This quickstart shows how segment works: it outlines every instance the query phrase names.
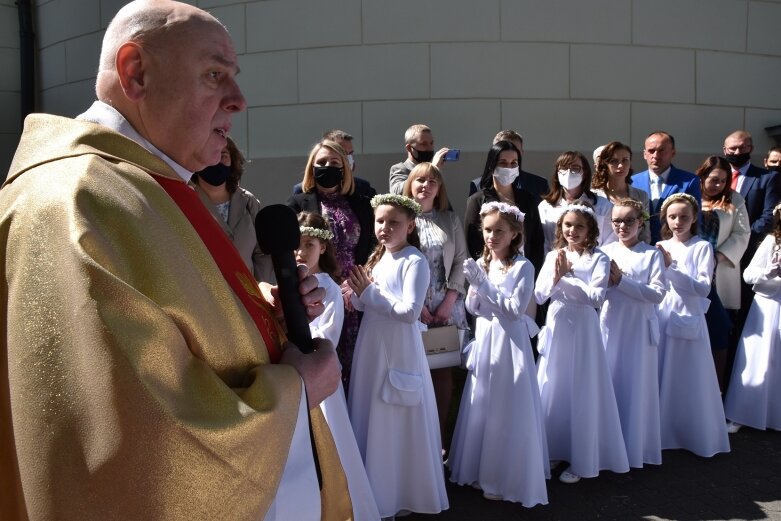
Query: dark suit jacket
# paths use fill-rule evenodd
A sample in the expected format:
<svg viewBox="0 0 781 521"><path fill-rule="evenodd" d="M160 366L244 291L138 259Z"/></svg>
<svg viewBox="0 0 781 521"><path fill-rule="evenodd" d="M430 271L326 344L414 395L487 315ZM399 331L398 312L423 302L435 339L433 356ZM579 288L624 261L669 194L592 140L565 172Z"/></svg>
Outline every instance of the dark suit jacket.
<svg viewBox="0 0 781 521"><path fill-rule="evenodd" d="M757 245L773 228L773 209L781 199L781 186L777 172L763 169L752 164L746 172L739 192L744 197L751 227L751 242L754 247L748 247L754 251Z"/></svg>
<svg viewBox="0 0 781 521"><path fill-rule="evenodd" d="M671 166L664 188L656 204L651 200L650 179L650 175L648 169L632 176L632 186L648 193L649 197L650 228L651 236L651 245L661 240L661 223L659 218L662 205L666 198L675 193L686 193L693 196L701 206L701 189L700 180L693 174L684 170Z"/></svg>
<svg viewBox="0 0 781 521"><path fill-rule="evenodd" d="M549 192L549 185L547 180L540 176L520 169L519 175L515 183L518 187L526 190L538 197L540 201L542 197ZM469 192L469 196L481 190L480 185L481 177L473 179L470 183Z"/></svg>
<svg viewBox="0 0 781 521"><path fill-rule="evenodd" d="M362 195L370 199L377 194L376 190L373 188L369 182L361 178L354 176L355 189L355 193ZM302 193L302 183L299 182L293 186L292 195L296 195Z"/></svg>
<svg viewBox="0 0 781 521"><path fill-rule="evenodd" d="M524 255L531 262L535 269L535 278L539 273L544 261L544 255L543 251L544 239L538 208L538 200L535 195L524 189L514 187L514 195L517 206L525 214L524 223ZM467 247L471 256L476 259L482 255L484 245L479 214L482 204L499 200L496 191L493 188L479 191L467 198L464 222L467 241Z"/></svg>
<svg viewBox="0 0 781 521"><path fill-rule="evenodd" d="M360 228L360 235L354 251L354 260L356 265L364 265L373 248L375 240L373 220L374 222L373 212L368 198L353 192L353 194L346 197L350 208L355 212ZM291 196L288 200L287 205L297 213L304 211L321 214L320 203L316 191L302 193Z"/></svg>

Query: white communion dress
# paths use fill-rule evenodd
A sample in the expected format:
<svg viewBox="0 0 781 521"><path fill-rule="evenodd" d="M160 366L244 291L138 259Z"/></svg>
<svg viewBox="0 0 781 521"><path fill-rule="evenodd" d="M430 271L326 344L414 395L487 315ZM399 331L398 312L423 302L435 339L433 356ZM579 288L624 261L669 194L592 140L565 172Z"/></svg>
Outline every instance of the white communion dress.
<svg viewBox="0 0 781 521"><path fill-rule="evenodd" d="M533 292L534 268L528 260L519 255L505 272L501 264L495 261L490 264L487 280L476 288L470 288L466 301L467 309L476 317L475 338L468 353L468 375L460 406L449 457L452 481L462 485L477 484L485 493L522 504L527 507L548 503L546 481L550 475L547 445L534 361L530 341L530 333L536 334L538 327L525 313ZM485 263L481 258L477 264L484 270Z"/></svg>

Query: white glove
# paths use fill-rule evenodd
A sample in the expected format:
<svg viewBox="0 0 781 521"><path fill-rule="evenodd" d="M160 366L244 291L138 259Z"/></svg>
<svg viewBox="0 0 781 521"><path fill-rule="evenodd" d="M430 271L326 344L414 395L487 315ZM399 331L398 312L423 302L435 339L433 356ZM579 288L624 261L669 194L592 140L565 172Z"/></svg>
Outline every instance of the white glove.
<svg viewBox="0 0 781 521"><path fill-rule="evenodd" d="M477 263L473 258L467 258L463 264L463 271L466 278L472 287L477 288L486 280L486 273Z"/></svg>

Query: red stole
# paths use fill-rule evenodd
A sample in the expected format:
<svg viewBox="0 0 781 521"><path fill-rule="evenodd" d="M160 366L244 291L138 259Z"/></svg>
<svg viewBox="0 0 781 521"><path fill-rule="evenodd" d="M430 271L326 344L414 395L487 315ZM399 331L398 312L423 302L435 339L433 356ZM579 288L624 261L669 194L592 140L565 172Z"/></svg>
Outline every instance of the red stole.
<svg viewBox="0 0 781 521"><path fill-rule="evenodd" d="M252 318L265 343L271 362L276 364L280 358L280 345L285 339L279 324L273 316L269 307L262 295L255 280L233 244L192 188L182 181L154 175L152 176L175 202L196 231L218 266L224 278Z"/></svg>

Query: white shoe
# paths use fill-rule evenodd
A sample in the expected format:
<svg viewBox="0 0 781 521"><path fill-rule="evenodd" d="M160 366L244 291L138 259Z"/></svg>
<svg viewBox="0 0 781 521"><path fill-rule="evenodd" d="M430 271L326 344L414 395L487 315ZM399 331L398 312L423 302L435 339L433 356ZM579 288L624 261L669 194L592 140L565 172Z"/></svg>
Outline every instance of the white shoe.
<svg viewBox="0 0 781 521"><path fill-rule="evenodd" d="M503 500L503 498L501 495L484 492L483 497L488 500Z"/></svg>
<svg viewBox="0 0 781 521"><path fill-rule="evenodd" d="M738 432L742 427L743 425L736 423L732 421L728 421L727 424L727 432L730 434L734 434Z"/></svg>
<svg viewBox="0 0 781 521"><path fill-rule="evenodd" d="M581 476L578 475L571 472L571 466L561 472L563 473L559 476L559 480L563 483L568 484L573 484L578 482L581 480Z"/></svg>

